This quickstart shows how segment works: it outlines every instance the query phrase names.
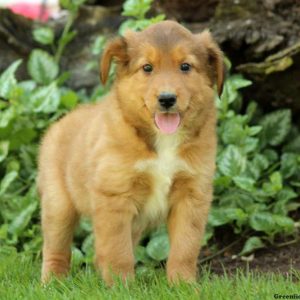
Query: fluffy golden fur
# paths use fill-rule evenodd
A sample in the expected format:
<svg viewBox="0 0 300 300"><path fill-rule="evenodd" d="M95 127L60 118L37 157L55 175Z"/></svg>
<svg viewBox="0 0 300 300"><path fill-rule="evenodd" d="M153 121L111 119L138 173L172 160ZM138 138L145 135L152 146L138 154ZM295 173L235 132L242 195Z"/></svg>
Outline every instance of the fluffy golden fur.
<svg viewBox="0 0 300 300"><path fill-rule="evenodd" d="M196 276L196 264L212 198L212 182L215 166L216 140L216 113L214 103L214 85L221 92L223 80L223 56L208 30L195 35L174 21L163 21L139 33L128 32L125 36L114 39L107 46L102 57L100 72L102 83L106 82L112 60L117 63L117 74L112 90L100 103L81 106L54 124L45 135L40 149L38 186L41 197L42 215L42 227L44 240L43 253L42 280L47 281L51 273L59 276L67 273L70 263L70 249L74 228L80 216L85 215L92 218L95 237L96 266L100 269L106 284L113 284L113 273L121 276L124 280L134 276L134 261L133 250L143 231L163 222L167 223L171 246L167 266L167 275L170 283L178 280L193 281ZM180 119L180 123L171 134L165 134L155 120L156 114L172 114ZM176 95L176 104L165 112L159 104L158 96L165 91ZM185 63L191 67L188 71L182 71L181 66ZM144 65L152 65L152 72L145 72Z"/></svg>

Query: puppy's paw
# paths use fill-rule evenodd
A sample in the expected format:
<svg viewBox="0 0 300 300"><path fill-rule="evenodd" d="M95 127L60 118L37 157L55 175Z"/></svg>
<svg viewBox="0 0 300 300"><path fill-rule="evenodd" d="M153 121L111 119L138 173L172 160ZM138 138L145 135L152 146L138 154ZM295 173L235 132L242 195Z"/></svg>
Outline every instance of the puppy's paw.
<svg viewBox="0 0 300 300"><path fill-rule="evenodd" d="M42 270L41 281L44 285L51 281L52 278L60 278L64 277L68 274L69 270L69 263L64 260L48 260L43 262Z"/></svg>
<svg viewBox="0 0 300 300"><path fill-rule="evenodd" d="M116 273L111 271L112 270L108 270L104 272L102 272L102 277L104 281L107 286L111 287L118 283L122 282L122 284L126 286L132 282L134 281L134 273L133 271L127 272L120 272Z"/></svg>
<svg viewBox="0 0 300 300"><path fill-rule="evenodd" d="M171 285L178 284L181 282L190 283L195 283L196 281L196 273L194 269L195 268L190 268L186 266L179 266L175 267L168 267L167 271L167 275L168 281Z"/></svg>

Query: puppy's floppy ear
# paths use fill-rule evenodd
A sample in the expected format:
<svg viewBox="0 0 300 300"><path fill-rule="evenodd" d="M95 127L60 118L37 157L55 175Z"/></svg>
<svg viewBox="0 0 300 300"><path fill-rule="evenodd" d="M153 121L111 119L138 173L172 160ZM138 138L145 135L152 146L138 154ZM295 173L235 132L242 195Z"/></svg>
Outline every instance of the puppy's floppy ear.
<svg viewBox="0 0 300 300"><path fill-rule="evenodd" d="M103 54L101 58L100 69L100 79L103 85L106 83L108 77L111 64L113 59L115 59L116 63L119 64L125 64L128 62L127 47L127 43L124 37L118 37L109 42L109 43L104 50Z"/></svg>
<svg viewBox="0 0 300 300"><path fill-rule="evenodd" d="M207 51L208 67L209 76L215 85L216 83L219 96L221 96L222 93L225 74L225 67L223 55L222 51L214 40L211 34L208 30L205 31L197 35L198 39Z"/></svg>

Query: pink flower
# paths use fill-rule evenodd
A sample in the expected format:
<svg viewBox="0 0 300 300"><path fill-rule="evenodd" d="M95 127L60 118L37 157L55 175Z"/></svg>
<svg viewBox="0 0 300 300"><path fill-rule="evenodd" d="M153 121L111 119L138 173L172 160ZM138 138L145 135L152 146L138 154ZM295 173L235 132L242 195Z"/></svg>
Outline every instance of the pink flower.
<svg viewBox="0 0 300 300"><path fill-rule="evenodd" d="M30 19L39 20L44 22L48 20L50 15L50 13L48 9L40 4L29 4L24 2L20 2L20 3L8 6L15 14L19 14Z"/></svg>

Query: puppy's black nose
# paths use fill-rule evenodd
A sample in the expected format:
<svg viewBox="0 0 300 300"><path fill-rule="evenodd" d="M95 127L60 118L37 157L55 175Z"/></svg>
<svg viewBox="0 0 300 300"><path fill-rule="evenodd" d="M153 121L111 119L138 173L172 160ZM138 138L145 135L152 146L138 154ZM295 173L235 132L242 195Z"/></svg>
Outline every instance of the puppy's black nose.
<svg viewBox="0 0 300 300"><path fill-rule="evenodd" d="M158 100L162 108L167 109L171 108L176 102L176 95L172 93L168 92L162 92L162 93L158 95Z"/></svg>

